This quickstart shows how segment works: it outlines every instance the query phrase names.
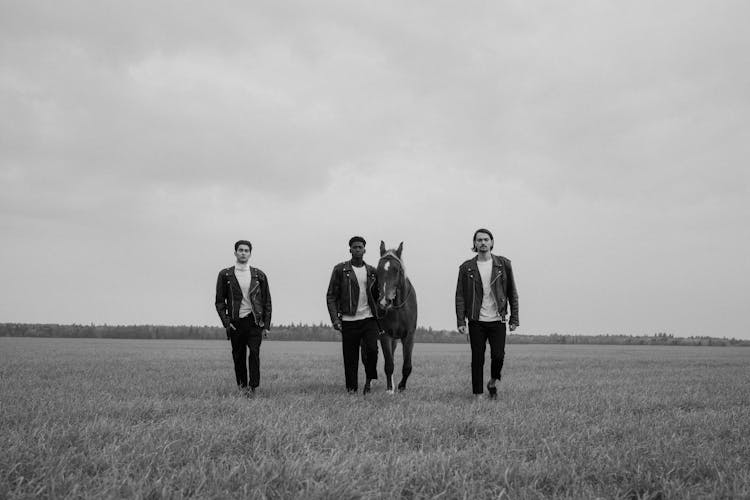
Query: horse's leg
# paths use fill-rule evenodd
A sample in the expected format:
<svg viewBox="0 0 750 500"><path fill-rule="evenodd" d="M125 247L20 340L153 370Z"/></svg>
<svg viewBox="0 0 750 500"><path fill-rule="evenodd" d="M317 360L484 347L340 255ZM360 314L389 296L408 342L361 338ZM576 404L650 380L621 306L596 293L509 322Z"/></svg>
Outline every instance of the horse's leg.
<svg viewBox="0 0 750 500"><path fill-rule="evenodd" d="M394 366L394 350L392 344L392 338L386 334L381 336L380 340L384 361L384 369L386 377L386 387L387 391L392 393L394 390L393 378Z"/></svg>
<svg viewBox="0 0 750 500"><path fill-rule="evenodd" d="M403 356L402 378L398 385L399 391L403 391L406 387L407 380L412 370L412 353L414 342L414 331L401 339Z"/></svg>

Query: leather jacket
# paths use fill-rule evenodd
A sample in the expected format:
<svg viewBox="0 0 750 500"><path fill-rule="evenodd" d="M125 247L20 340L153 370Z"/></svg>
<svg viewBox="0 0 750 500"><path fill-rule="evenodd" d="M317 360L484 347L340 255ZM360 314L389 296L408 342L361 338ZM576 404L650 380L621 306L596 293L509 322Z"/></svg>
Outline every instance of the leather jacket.
<svg viewBox="0 0 750 500"><path fill-rule="evenodd" d="M225 329L229 327L230 322L239 320L239 312L242 299L242 291L232 266L221 270L218 275L216 286L216 293L215 304L217 312ZM250 268L251 278L249 293L249 297L253 314L257 325L264 329L270 329L272 308L271 297L267 278L264 272L251 266Z"/></svg>
<svg viewBox="0 0 750 500"><path fill-rule="evenodd" d="M456 313L458 326L466 326L466 320L474 321L478 320L483 298L483 289L482 282L477 265L477 257L464 262L459 268L455 300ZM518 296L510 260L502 256L492 255L493 263L491 274L491 291L496 301L499 312L505 323L508 308L510 308L510 317L508 322L513 325L519 326L518 303Z"/></svg>
<svg viewBox="0 0 750 500"><path fill-rule="evenodd" d="M342 315L355 315L357 310L360 290L358 282L350 260L336 265L332 272L326 296L329 315L333 324L340 321ZM367 274L367 299L372 315L377 318L377 307L378 293L376 271L374 267L365 263Z"/></svg>

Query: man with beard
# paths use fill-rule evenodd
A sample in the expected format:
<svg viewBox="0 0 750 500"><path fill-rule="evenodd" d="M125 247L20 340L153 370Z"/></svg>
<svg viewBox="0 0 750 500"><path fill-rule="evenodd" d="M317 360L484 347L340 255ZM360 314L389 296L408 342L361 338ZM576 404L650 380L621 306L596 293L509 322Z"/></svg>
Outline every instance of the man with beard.
<svg viewBox="0 0 750 500"><path fill-rule="evenodd" d="M490 398L497 398L496 382L500 380L505 355L506 325L513 332L519 324L518 311L518 296L510 259L492 254L494 239L492 233L486 229L479 229L474 233L472 249L478 256L464 262L459 269L455 300L458 330L463 335L469 334L472 354L472 391L477 398L483 395L483 374L486 344L490 344L490 379L487 385ZM506 316L510 308L510 318Z"/></svg>

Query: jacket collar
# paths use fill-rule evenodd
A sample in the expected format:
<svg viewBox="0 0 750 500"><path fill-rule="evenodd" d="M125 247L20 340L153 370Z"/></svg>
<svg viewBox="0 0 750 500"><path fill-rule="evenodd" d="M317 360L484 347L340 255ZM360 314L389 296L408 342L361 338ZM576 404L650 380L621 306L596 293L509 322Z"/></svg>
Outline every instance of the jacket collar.
<svg viewBox="0 0 750 500"><path fill-rule="evenodd" d="M502 262L501 257L493 254L491 254L492 259L493 263L493 267L502 267ZM478 263L478 255L471 259L473 263L475 268L477 267Z"/></svg>
<svg viewBox="0 0 750 500"><path fill-rule="evenodd" d="M353 271L353 267L350 260L344 262L344 265L343 270L346 271ZM367 264L367 263L363 261L364 266L367 271L369 272L371 268L371 266Z"/></svg>
<svg viewBox="0 0 750 500"><path fill-rule="evenodd" d="M493 284L497 279L501 277L504 273L502 269L503 268L502 261L501 257L493 254L491 254L493 264L491 272L490 284ZM474 269L470 266L470 270L479 274L478 267L478 256L475 256L471 261ZM502 278L503 280L506 278Z"/></svg>
<svg viewBox="0 0 750 500"><path fill-rule="evenodd" d="M258 269L251 266L249 268L251 279L250 286L250 290L253 290L254 284L258 282ZM239 287L239 283L236 277L235 272L235 265L229 267L224 270L226 275Z"/></svg>
<svg viewBox="0 0 750 500"><path fill-rule="evenodd" d="M229 267L224 269L224 272L228 274L234 275L235 266L233 265ZM249 270L253 278L257 277L257 273L258 269L254 267L250 266L249 265Z"/></svg>

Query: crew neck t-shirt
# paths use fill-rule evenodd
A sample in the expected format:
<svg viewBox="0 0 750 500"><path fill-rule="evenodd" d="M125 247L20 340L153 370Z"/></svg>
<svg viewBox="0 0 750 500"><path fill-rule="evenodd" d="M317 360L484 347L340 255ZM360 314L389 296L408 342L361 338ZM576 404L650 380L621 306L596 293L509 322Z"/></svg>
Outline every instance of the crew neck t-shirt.
<svg viewBox="0 0 750 500"><path fill-rule="evenodd" d="M371 311L368 303L366 289L367 291L367 269L366 264L360 267L352 266L359 288L359 293L357 309L356 313L353 315L342 315L342 321L356 321L372 317Z"/></svg>
<svg viewBox="0 0 750 500"><path fill-rule="evenodd" d="M482 303L479 316L479 321L487 322L494 321L499 321L502 319L499 313L497 304L494 296L491 290L491 284L493 260L483 261L476 260L483 288L483 294Z"/></svg>
<svg viewBox="0 0 750 500"><path fill-rule="evenodd" d="M252 278L249 266L247 267L235 266L234 271L242 292L242 300L240 305L239 316L240 318L244 318L253 314L252 306L250 301L249 292Z"/></svg>

